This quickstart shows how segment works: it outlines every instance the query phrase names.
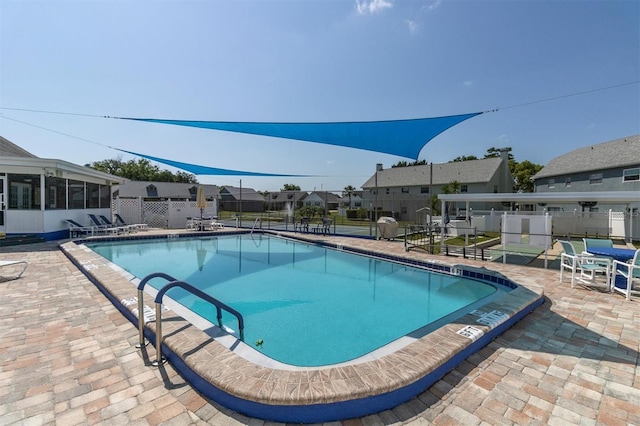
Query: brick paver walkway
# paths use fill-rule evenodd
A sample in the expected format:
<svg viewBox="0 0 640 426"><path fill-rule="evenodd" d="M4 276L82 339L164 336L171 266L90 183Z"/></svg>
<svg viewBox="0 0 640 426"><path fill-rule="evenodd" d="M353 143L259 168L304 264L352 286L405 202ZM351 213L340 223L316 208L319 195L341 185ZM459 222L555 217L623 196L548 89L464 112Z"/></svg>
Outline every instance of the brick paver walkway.
<svg viewBox="0 0 640 426"><path fill-rule="evenodd" d="M0 424L144 424L274 425L274 423L248 418L202 398L168 366L158 369L146 366L144 354L136 347L137 331L85 277L66 258L53 243L2 248L0 260L27 259L31 264L21 279L0 283ZM535 277L544 284L547 302L479 352L473 355L420 396L396 408L363 418L331 423L344 426L403 424L469 425L492 424L592 424L617 425L640 424L640 370L638 366L640 346L640 300L627 302L620 296L559 284L557 271L498 265L493 269ZM386 246L387 250L401 252L397 243L349 240L351 244Z"/></svg>

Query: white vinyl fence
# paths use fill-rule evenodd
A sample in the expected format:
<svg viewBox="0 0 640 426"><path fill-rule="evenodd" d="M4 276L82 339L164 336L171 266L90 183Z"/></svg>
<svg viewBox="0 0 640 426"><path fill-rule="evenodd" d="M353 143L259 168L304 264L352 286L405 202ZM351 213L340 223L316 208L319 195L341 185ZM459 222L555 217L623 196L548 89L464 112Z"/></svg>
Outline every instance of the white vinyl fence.
<svg viewBox="0 0 640 426"><path fill-rule="evenodd" d="M118 197L113 200L113 213L119 213L124 220L128 223L146 223L151 227L169 229L178 229L186 227L187 217L200 217L201 213L200 209L196 207L196 202L187 200L171 200L153 201L145 200L141 197L133 198L124 198ZM208 200L206 209L202 212L205 217L217 217L217 202Z"/></svg>
<svg viewBox="0 0 640 426"><path fill-rule="evenodd" d="M640 216L636 210L633 214L611 210L607 212L587 212L573 211L569 212L559 211L548 212L552 219L552 236L578 236L583 235L623 239L627 241L634 240L640 240ZM494 211L472 211L472 226L480 232L501 232L502 215L506 212ZM509 215L543 215L547 212L521 212L514 211L505 213Z"/></svg>

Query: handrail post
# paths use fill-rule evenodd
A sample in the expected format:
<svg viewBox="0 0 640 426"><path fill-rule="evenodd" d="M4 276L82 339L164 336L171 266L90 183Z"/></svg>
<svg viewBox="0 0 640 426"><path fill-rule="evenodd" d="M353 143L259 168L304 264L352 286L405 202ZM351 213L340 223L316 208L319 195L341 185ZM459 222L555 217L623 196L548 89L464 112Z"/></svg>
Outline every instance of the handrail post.
<svg viewBox="0 0 640 426"><path fill-rule="evenodd" d="M161 303L155 302L156 316L156 360L152 362L152 366L158 366L158 367L166 362L166 359L162 357L161 349L163 337L162 334L162 326L161 322L162 320Z"/></svg>
<svg viewBox="0 0 640 426"><path fill-rule="evenodd" d="M176 280L175 278L169 275L162 272L155 272L144 277L140 282L137 287L138 295L138 320L139 340L139 344L135 347L140 348L147 346L148 342L144 339L144 324L145 326L144 317L144 295L143 290L147 283L152 279L157 277L162 278L170 282Z"/></svg>
<svg viewBox="0 0 640 426"><path fill-rule="evenodd" d="M142 289L138 289L138 321L139 341L139 345L136 347L141 348L147 346L148 342L144 339L144 312L143 293Z"/></svg>

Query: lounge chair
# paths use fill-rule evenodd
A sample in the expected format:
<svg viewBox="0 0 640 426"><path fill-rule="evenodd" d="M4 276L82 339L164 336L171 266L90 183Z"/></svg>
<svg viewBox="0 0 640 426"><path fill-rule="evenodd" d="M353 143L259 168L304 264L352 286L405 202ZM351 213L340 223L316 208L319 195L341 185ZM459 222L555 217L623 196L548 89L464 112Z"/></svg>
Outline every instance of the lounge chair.
<svg viewBox="0 0 640 426"><path fill-rule="evenodd" d="M120 228L122 232L127 233L134 232L138 229L133 225L120 225L112 223L108 218L103 215L99 215L100 218L104 224L113 229L114 228Z"/></svg>
<svg viewBox="0 0 640 426"><path fill-rule="evenodd" d="M18 268L11 268L12 266L23 265L22 269L18 273L13 275L7 276L0 274L0 281L8 281L20 278L28 266L28 261L22 260L0 260L0 268L15 269L20 269Z"/></svg>
<svg viewBox="0 0 640 426"><path fill-rule="evenodd" d="M561 255L560 276L560 281L563 282L563 274L565 269L571 271L571 288L574 288L576 282L582 285L593 287L602 287L610 290L610 275L612 266L612 262L610 259L577 253L570 241L560 241L564 251ZM605 283L598 282L597 273L604 274Z"/></svg>
<svg viewBox="0 0 640 426"><path fill-rule="evenodd" d="M640 295L640 249L638 249L630 263L626 263L616 260L613 263L612 290L625 295L626 300L631 300L631 294Z"/></svg>
<svg viewBox="0 0 640 426"><path fill-rule="evenodd" d="M145 223L131 224L127 224L123 219L118 213L115 213L116 223L117 226L127 226L131 227L135 230L139 230L144 231L148 230L148 225Z"/></svg>
<svg viewBox="0 0 640 426"><path fill-rule="evenodd" d="M119 227L107 224L102 222L93 214L87 214L90 218L96 229L96 233L104 233L115 234L115 235L123 233L128 233L129 231L126 227Z"/></svg>
<svg viewBox="0 0 640 426"><path fill-rule="evenodd" d="M96 231L96 226L84 226L75 221L70 219L66 219L65 221L69 226L69 232L71 238L75 238L84 235L93 235Z"/></svg>

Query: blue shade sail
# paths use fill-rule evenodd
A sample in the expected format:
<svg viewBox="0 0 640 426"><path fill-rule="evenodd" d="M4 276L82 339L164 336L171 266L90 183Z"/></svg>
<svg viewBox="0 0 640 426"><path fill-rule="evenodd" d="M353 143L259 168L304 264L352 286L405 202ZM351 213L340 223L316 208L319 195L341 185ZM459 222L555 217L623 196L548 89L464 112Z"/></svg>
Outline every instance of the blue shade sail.
<svg viewBox="0 0 640 426"><path fill-rule="evenodd" d="M283 138L347 147L395 155L403 157L417 159L422 148L433 138L453 126L482 113L466 114L442 117L383 121L357 122L294 123L242 122L196 121L141 118L120 118L122 119L176 125Z"/></svg>
<svg viewBox="0 0 640 426"><path fill-rule="evenodd" d="M198 165L171 160L148 155L115 148L111 148L130 154L148 159L157 162L175 167L189 172L195 175L208 175L231 176L245 176L268 177L310 177L310 175L273 174L223 169Z"/></svg>

